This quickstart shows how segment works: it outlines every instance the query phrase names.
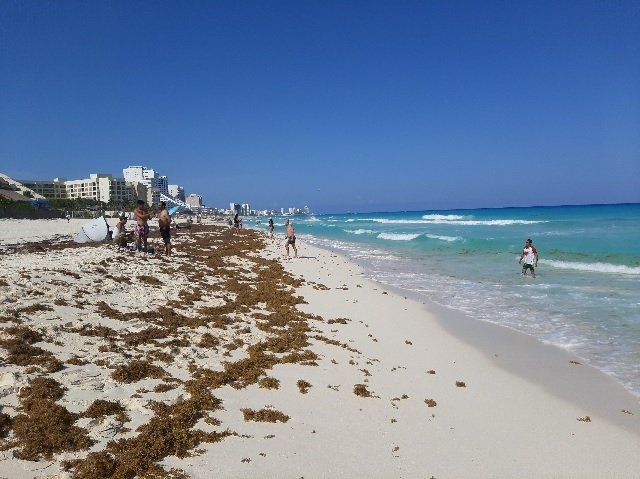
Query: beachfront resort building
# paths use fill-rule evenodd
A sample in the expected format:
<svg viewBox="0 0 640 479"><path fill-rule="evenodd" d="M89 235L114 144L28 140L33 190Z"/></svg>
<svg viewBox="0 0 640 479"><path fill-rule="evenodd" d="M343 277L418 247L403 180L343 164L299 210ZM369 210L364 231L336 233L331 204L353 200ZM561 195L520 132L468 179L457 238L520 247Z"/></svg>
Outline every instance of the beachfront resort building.
<svg viewBox="0 0 640 479"><path fill-rule="evenodd" d="M203 207L203 197L199 195L195 194L191 194L186 197L185 201L187 205L196 211Z"/></svg>
<svg viewBox="0 0 640 479"><path fill-rule="evenodd" d="M0 173L0 197L13 201L22 202L30 202L34 199L45 199L45 197L32 190L15 180L4 174Z"/></svg>
<svg viewBox="0 0 640 479"><path fill-rule="evenodd" d="M22 184L48 199L89 199L106 203L113 201L130 201L139 198L146 198L147 190L145 185L127 182L124 178L115 178L111 174L99 173L91 173L87 179L67 180L63 178L56 178L50 181L21 180Z"/></svg>
<svg viewBox="0 0 640 479"><path fill-rule="evenodd" d="M183 202L185 201L185 194L184 189L182 186L176 185L168 185L168 189L169 193L170 196L179 200Z"/></svg>
<svg viewBox="0 0 640 479"><path fill-rule="evenodd" d="M107 203L111 200L132 200L132 191L123 178L115 178L109 174L95 173L97 174L90 174L90 179L73 180L65 182L67 198L73 199L80 198L88 198L95 199L102 202Z"/></svg>
<svg viewBox="0 0 640 479"><path fill-rule="evenodd" d="M141 199L151 205L157 205L161 201L166 202L168 206L178 205L189 209L191 205L202 209L202 197L198 195L191 195L191 203L185 201L184 190L180 185L171 185L170 193L167 176L160 175L153 169L140 166L131 166L123 170L124 178L117 178L110 174L102 173L91 173L87 179L69 180L62 178L56 178L52 180L20 180L24 187L33 190L34 196L40 195L48 199L88 199L106 203L118 201L133 201Z"/></svg>
<svg viewBox="0 0 640 479"><path fill-rule="evenodd" d="M58 199L67 198L66 193L65 179L56 178L52 181L44 180L46 181L26 180L20 180L20 183L31 190L45 198L50 199Z"/></svg>
<svg viewBox="0 0 640 479"><path fill-rule="evenodd" d="M164 201L168 205L174 205L183 206L188 208L183 187L179 185L168 185L168 176L160 175L155 169L143 166L130 166L123 169L123 174L126 181L133 183L141 183L147 187L147 194L146 201L152 205L157 205L160 201Z"/></svg>
<svg viewBox="0 0 640 479"><path fill-rule="evenodd" d="M147 186L147 188L156 188L160 194L171 196L169 190L168 180L167 176L161 175L157 172L154 169L142 166L130 166L122 170L124 179L129 182L139 182Z"/></svg>
<svg viewBox="0 0 640 479"><path fill-rule="evenodd" d="M254 214L251 209L250 204L239 204L231 202L230 204L229 202L229 210L235 215L236 213L243 216L249 216Z"/></svg>

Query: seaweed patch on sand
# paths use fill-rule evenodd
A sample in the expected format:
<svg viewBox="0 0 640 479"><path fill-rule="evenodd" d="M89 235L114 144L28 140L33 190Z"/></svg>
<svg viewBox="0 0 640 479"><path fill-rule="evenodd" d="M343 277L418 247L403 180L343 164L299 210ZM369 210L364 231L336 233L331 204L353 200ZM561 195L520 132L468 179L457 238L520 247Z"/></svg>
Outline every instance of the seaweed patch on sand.
<svg viewBox="0 0 640 479"><path fill-rule="evenodd" d="M234 433L215 416L223 405L214 392L225 385L238 390L253 385L268 389L279 389L280 382L268 374L275 365L317 366L318 356L311 349L311 337L332 344L316 334L310 323L323 319L297 310L296 306L305 301L294 292L303 282L287 273L278 261L262 258L263 240L257 232L198 225L187 232L178 232L173 239L175 253L170 262L151 257L143 259L109 245L42 244L37 248L17 248L0 258L0 269L18 273L0 290L0 350L16 379L7 397L15 399L16 406L5 406L0 417L0 448L11 452L15 460L34 461L44 457L52 462L47 473L70 473L74 478L167 477L187 477L181 470L165 470L161 463L167 456L185 457L202 452L203 444L213 445ZM242 408L246 421L286 422L290 417L276 410ZM311 384L299 382L300 391L306 393Z"/></svg>

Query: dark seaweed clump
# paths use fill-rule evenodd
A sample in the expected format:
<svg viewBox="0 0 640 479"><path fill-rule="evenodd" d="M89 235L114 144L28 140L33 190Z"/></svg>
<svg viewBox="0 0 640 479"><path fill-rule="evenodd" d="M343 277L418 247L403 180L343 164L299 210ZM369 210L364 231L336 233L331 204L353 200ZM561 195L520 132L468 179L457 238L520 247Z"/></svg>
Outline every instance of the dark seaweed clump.
<svg viewBox="0 0 640 479"><path fill-rule="evenodd" d="M16 457L27 460L38 460L43 457L49 459L56 453L86 449L92 444L86 430L73 425L80 415L72 413L55 402L63 396L65 390L53 379L40 377L33 380L28 387L23 388L19 396L23 413L13 418L12 425L18 449L15 453Z"/></svg>

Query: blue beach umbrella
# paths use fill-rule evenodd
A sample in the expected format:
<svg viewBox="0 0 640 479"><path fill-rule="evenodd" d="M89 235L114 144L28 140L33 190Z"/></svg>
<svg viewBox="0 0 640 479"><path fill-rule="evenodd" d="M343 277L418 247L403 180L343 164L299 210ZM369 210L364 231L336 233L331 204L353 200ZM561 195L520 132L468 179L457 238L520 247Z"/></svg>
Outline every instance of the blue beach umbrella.
<svg viewBox="0 0 640 479"><path fill-rule="evenodd" d="M172 216L180 211L185 208L183 206L177 205L179 206L175 206L169 209L168 208L168 213L171 217Z"/></svg>

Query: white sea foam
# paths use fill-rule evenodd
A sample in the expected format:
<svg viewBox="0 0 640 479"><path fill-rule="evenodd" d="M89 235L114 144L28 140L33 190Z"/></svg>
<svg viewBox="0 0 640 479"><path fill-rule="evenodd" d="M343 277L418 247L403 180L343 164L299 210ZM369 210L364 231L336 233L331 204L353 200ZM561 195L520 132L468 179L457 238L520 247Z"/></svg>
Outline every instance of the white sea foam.
<svg viewBox="0 0 640 479"><path fill-rule="evenodd" d="M618 265L606 263L589 263L573 262L550 260L540 260L540 263L553 267L558 268L575 270L591 272L606 273L633 275L640 275L640 267L631 267L623 265Z"/></svg>
<svg viewBox="0 0 640 479"><path fill-rule="evenodd" d="M362 229L357 229L355 230L343 230L348 233L357 235L366 234L372 234L376 232L372 230Z"/></svg>
<svg viewBox="0 0 640 479"><path fill-rule="evenodd" d="M409 234L389 233L380 233L376 238L397 241L410 241L422 235L418 234Z"/></svg>
<svg viewBox="0 0 640 479"><path fill-rule="evenodd" d="M438 235L426 234L425 236L431 239L433 239L450 242L459 241L463 240L463 238L458 236L453 237L451 236L444 236Z"/></svg>
<svg viewBox="0 0 640 479"><path fill-rule="evenodd" d="M459 215L444 215L432 214L430 215L424 215L423 214L422 219L427 220L462 220L466 218L463 216ZM472 218L472 216L470 217L466 217L467 218Z"/></svg>
<svg viewBox="0 0 640 479"><path fill-rule="evenodd" d="M550 221L536 220L519 220L515 219L493 220L445 220L441 219L425 220L397 220L381 218L374 218L365 220L385 224L441 224L467 226L497 226L520 225L526 225L542 223L547 223Z"/></svg>

